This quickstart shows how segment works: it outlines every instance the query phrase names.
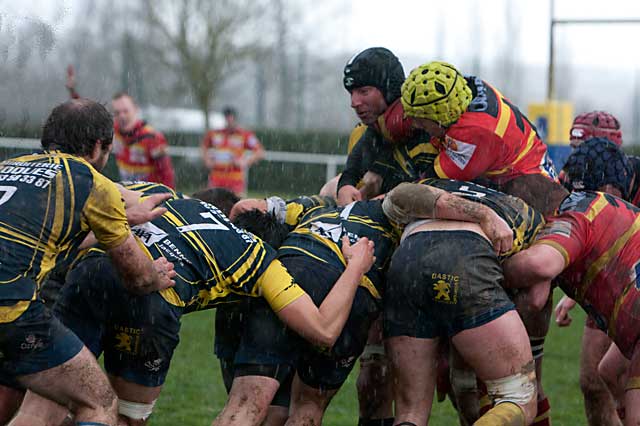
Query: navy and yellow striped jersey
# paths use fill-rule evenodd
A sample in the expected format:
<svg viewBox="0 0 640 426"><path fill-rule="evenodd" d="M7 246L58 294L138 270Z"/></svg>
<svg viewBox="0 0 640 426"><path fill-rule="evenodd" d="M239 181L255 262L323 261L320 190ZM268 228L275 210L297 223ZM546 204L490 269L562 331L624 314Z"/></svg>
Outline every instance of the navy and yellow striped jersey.
<svg viewBox="0 0 640 426"><path fill-rule="evenodd" d="M36 297L39 285L56 265L75 256L78 247L88 232L93 231L98 241L107 249L123 244L130 234L122 198L115 184L99 173L87 162L79 157L54 151L50 151L13 158L0 163L0 302L3 306L0 310L0 322L10 322L19 317Z"/></svg>
<svg viewBox="0 0 640 426"><path fill-rule="evenodd" d="M121 184L126 188L133 191L137 191L141 192L145 195L163 194L167 193L171 194L173 198L184 198L184 195L180 192L176 191L170 187L166 185L160 183L140 181L122 181Z"/></svg>
<svg viewBox="0 0 640 426"><path fill-rule="evenodd" d="M162 297L172 305L184 308L188 311L208 308L220 303L234 302L245 296L257 297L262 296L258 282L270 263L277 256L275 250L250 233L236 227L215 206L196 199L171 199L162 204L168 210L164 215L150 222L132 227L132 231L152 258L156 259L162 256L174 264L176 286L161 292Z"/></svg>
<svg viewBox="0 0 640 426"><path fill-rule="evenodd" d="M384 274L391 256L398 243L401 230L391 224L383 213L381 200L354 202L342 208L336 207L320 207L302 211L296 219L298 225L290 233L278 251L278 258L293 255L305 255L322 262L328 263L342 270L346 264L341 251L341 238L346 235L351 243L355 243L360 237L367 237L375 243L375 250L376 262L369 272L364 276L361 285L367 288L374 297L380 298L384 290Z"/></svg>
<svg viewBox="0 0 640 426"><path fill-rule="evenodd" d="M471 201L480 203L490 208L500 216L511 228L514 236L512 249L506 253L501 255L502 260L530 246L534 241L536 234L544 227L545 223L543 215L535 210L520 199L472 182L443 179L423 179L420 183L441 189Z"/></svg>
<svg viewBox="0 0 640 426"><path fill-rule="evenodd" d="M314 210L328 207L332 208L336 207L336 203L333 198L326 196L313 195L311 196L302 196L285 201L285 207L284 222L292 231L299 224L302 217L307 214L311 214Z"/></svg>

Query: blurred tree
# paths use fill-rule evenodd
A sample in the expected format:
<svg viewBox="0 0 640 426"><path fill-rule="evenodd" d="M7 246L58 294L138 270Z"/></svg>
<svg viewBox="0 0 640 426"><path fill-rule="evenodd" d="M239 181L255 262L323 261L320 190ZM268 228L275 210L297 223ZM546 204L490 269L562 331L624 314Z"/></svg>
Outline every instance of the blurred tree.
<svg viewBox="0 0 640 426"><path fill-rule="evenodd" d="M179 78L178 82L185 86L192 94L195 102L204 115L206 128L209 128L209 115L218 88L230 72L259 49L260 32L255 30L264 10L262 2L243 0L144 0L144 16L147 24L151 42L148 46L160 62L174 72Z"/></svg>

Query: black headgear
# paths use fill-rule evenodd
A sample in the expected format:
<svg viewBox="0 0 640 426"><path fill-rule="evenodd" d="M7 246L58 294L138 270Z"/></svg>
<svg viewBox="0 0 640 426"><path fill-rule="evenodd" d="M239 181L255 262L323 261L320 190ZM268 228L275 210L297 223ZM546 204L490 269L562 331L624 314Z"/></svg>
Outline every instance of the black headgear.
<svg viewBox="0 0 640 426"><path fill-rule="evenodd" d="M633 176L632 166L624 152L613 142L605 138L592 138L579 145L569 157L564 167L567 178L567 182L571 190L590 190L594 191L603 186L609 184L614 186L620 190L624 199L628 198L631 180Z"/></svg>
<svg viewBox="0 0 640 426"><path fill-rule="evenodd" d="M392 52L385 48L379 47L374 47L365 50L354 56L346 65L344 69L343 83L346 90L350 92L354 89L365 86L372 86L378 88L382 93L388 106L401 96L401 87L405 77L404 71L402 65L396 56Z"/></svg>

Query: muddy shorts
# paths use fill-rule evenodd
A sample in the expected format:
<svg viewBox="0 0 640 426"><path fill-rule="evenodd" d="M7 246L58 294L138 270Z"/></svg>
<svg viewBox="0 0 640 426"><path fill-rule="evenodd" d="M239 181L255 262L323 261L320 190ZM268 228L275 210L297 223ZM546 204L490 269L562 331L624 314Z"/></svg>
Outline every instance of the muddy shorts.
<svg viewBox="0 0 640 426"><path fill-rule="evenodd" d="M104 352L104 366L108 373L143 386L153 387L162 385L165 380L173 353L179 342L180 320L182 309L169 304L156 292L147 295L137 296L129 293L123 285L108 256L101 254L95 254L83 258L67 276L67 282L54 309L56 316L80 338L97 358Z"/></svg>
<svg viewBox="0 0 640 426"><path fill-rule="evenodd" d="M503 278L502 269L490 243L483 237L471 231L430 231L412 234L403 241L393 256L387 277L387 285L384 301L384 337L405 336L423 338L450 337L462 331L483 325L516 308L501 286Z"/></svg>
<svg viewBox="0 0 640 426"><path fill-rule="evenodd" d="M32 374L56 367L71 359L81 351L83 344L79 338L59 321L44 304L41 299L32 302L24 313L14 321L9 323L0 323L0 383L17 388L22 388L16 380L16 376Z"/></svg>
<svg viewBox="0 0 640 426"><path fill-rule="evenodd" d="M303 382L312 387L326 389L338 389L346 379L353 368L366 343L370 326L379 313L378 303L368 291L362 287L357 290L350 315L341 334L330 351L315 347L290 330L286 328L263 300L261 306L252 307L244 327L244 334L235 361L236 365L270 365L288 365L294 368ZM330 265L302 255L281 257L280 260L296 282L309 295L316 305L320 305L343 272Z"/></svg>

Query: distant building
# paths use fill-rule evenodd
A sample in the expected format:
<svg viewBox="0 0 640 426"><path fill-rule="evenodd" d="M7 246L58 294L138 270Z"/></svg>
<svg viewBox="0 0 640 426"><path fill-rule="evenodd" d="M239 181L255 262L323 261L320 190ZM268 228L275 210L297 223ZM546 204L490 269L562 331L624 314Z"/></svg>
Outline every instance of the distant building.
<svg viewBox="0 0 640 426"><path fill-rule="evenodd" d="M154 128L164 132L198 133L205 134L205 126L203 114L200 110L183 108L165 108L150 105L141 108L141 114L143 119L153 124ZM221 128L225 126L225 122L223 114L216 112L211 112L209 116L210 124L211 129Z"/></svg>

